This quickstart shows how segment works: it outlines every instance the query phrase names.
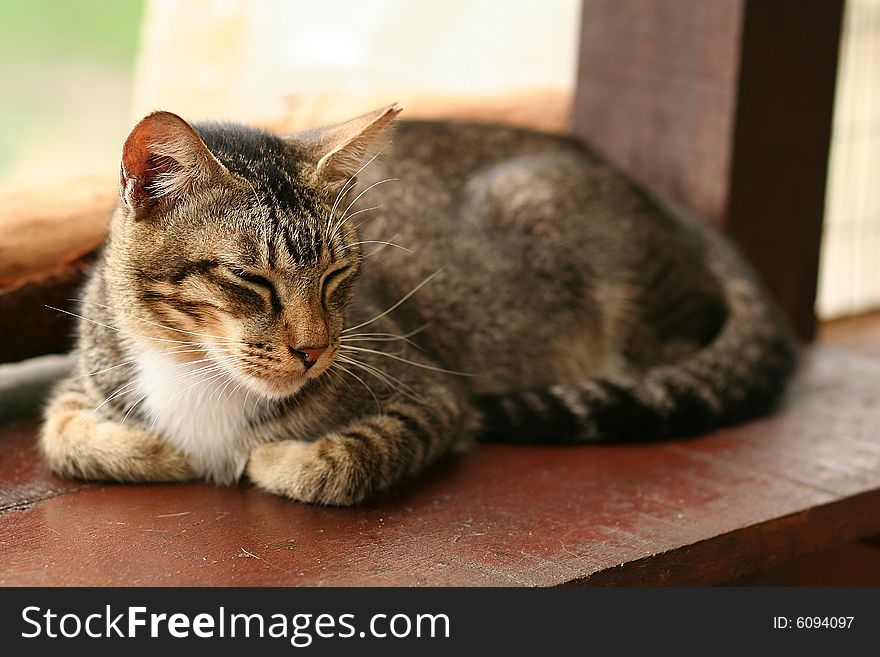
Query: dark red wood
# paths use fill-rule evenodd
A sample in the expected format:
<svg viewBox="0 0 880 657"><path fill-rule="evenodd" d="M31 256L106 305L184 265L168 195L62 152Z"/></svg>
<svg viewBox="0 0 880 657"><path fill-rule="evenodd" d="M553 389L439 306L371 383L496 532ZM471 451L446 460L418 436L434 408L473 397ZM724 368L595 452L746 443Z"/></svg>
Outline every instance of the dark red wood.
<svg viewBox="0 0 880 657"><path fill-rule="evenodd" d="M32 507L40 501L54 496L82 489L89 485L82 482L63 480L53 476L44 468L36 448L35 435L35 426L33 421L20 421L0 426L0 514L13 510L19 510Z"/></svg>
<svg viewBox="0 0 880 657"><path fill-rule="evenodd" d="M78 297L85 278L85 273L91 265L96 254L92 252L74 261L61 265L56 269L41 276L0 288L0 337L0 363L17 361L49 353L64 353L72 348L75 329L75 319L69 315L52 310L48 306L74 312L77 304L70 300Z"/></svg>
<svg viewBox="0 0 880 657"><path fill-rule="evenodd" d="M761 569L792 564L801 555L833 548L872 531L880 517L880 496L875 490L866 493L820 505L776 519L739 529L709 541L700 541L685 547L622 564L616 569L607 569L577 580L571 584L599 586L637 585L708 585L726 582ZM865 573L859 584L864 585L870 573Z"/></svg>
<svg viewBox="0 0 880 657"><path fill-rule="evenodd" d="M791 318L802 337L812 338L815 324L813 313L842 6L842 0L737 0L708 2L704 0L584 0L579 75L571 128L654 194L682 205L731 235L750 259Z"/></svg>
<svg viewBox="0 0 880 657"><path fill-rule="evenodd" d="M487 445L453 458L387 496L357 509L316 508L274 498L245 485L227 488L199 484L146 486L72 484L45 477L33 462L34 425L3 429L0 482L7 510L0 515L0 584L291 585L400 585L709 584L778 564L803 554L880 532L880 362L817 347L811 351L781 413L771 418L692 439L656 444L564 448Z"/></svg>
<svg viewBox="0 0 880 657"><path fill-rule="evenodd" d="M880 587L880 549L877 545L863 541L812 554L789 562L763 573L734 580L731 585L742 586L861 586Z"/></svg>

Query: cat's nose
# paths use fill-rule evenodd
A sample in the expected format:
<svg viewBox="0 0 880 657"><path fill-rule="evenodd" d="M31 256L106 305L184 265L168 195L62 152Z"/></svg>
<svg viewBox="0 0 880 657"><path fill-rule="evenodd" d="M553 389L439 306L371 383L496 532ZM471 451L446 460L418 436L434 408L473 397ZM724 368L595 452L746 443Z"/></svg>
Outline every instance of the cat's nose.
<svg viewBox="0 0 880 657"><path fill-rule="evenodd" d="M325 345L321 346L303 346L289 347L290 352L296 357L300 359L306 368L307 370L314 365L322 354L326 351L329 345Z"/></svg>

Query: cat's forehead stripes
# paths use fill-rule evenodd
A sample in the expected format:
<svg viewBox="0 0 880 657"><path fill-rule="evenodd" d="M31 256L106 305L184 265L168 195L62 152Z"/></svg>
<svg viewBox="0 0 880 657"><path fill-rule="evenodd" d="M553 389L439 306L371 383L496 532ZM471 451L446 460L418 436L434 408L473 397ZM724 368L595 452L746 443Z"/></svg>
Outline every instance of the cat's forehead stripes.
<svg viewBox="0 0 880 657"><path fill-rule="evenodd" d="M224 126L219 130L209 125L200 129L200 135L210 150L227 169L247 182L253 194L254 211L251 216L253 230L249 231L265 258L269 268L292 266L314 265L320 262L323 245L326 219L316 205L313 196L297 178L297 156L282 139L255 129Z"/></svg>
<svg viewBox="0 0 880 657"><path fill-rule="evenodd" d="M259 250L267 265L271 268L290 266L306 266L319 264L323 243L323 233L317 209L307 203L288 203L284 200L267 193L259 195L263 197L254 213L254 229L249 232L255 248Z"/></svg>

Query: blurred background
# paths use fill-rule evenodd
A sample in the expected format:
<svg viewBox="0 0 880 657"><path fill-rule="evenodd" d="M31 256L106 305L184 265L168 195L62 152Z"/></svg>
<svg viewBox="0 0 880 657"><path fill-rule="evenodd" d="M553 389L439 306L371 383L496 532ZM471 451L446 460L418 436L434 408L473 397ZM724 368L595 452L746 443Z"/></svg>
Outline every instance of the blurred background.
<svg viewBox="0 0 880 657"><path fill-rule="evenodd" d="M271 0L71 0L66 2L1 0L0 5L0 83L5 91L0 106L0 186L87 174L115 176L120 146L129 128L141 115L158 108L173 110L189 119L230 119L254 122L283 131L342 119L393 100L404 102L407 117L452 115L468 118L496 118L552 130L566 130L576 83L581 3L577 0L455 0L412 2L405 0L329 0L322 2ZM841 39L817 301L819 318L828 319L880 308L880 184L880 0L846 0Z"/></svg>
<svg viewBox="0 0 880 657"><path fill-rule="evenodd" d="M151 110L173 110L190 120L223 119L254 122L290 130L313 126L315 122L341 120L395 100L404 103L410 116L442 113L449 103L487 115L507 107L525 122L548 128L565 129L575 79L579 0L552 0L543 4L530 0L448 0L437 2L328 0L320 3L278 0L89 0L20 2L2 1L0 12L0 46L4 55L3 88L17 90L6 97L0 122L0 183L57 174L115 169L121 143L133 122Z"/></svg>
<svg viewBox="0 0 880 657"><path fill-rule="evenodd" d="M107 167L115 167L114 160L119 156L120 138L129 126L137 54L140 43L146 3L140 0L74 0L70 2L0 0L0 87L4 90L0 104L0 184L55 174L80 173L83 167L97 171Z"/></svg>

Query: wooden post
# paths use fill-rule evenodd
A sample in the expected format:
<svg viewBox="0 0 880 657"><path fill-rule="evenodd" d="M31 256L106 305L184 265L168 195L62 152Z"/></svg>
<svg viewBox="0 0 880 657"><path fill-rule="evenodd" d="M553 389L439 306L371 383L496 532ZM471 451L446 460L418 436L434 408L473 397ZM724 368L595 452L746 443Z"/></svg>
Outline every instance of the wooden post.
<svg viewBox="0 0 880 657"><path fill-rule="evenodd" d="M838 50L843 0L584 0L579 73L572 128L625 172L654 193L683 205L732 236L755 266L803 338L811 339L815 329L814 306Z"/></svg>

